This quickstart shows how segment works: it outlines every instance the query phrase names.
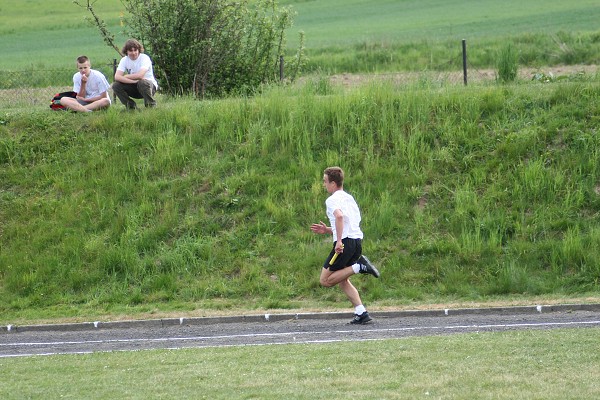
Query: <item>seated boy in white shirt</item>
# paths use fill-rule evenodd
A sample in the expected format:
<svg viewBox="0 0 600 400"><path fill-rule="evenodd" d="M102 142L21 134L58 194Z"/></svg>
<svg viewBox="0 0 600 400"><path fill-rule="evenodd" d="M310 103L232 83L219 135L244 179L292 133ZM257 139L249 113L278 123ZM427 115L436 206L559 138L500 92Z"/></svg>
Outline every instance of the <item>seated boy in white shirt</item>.
<svg viewBox="0 0 600 400"><path fill-rule="evenodd" d="M81 56L77 58L77 67L79 71L73 75L73 91L78 94L76 98L65 97L61 98L61 104L68 109L79 112L90 112L99 109L105 108L111 106L111 101L108 92L110 85L104 75L99 71L91 69L91 64L87 56Z"/></svg>

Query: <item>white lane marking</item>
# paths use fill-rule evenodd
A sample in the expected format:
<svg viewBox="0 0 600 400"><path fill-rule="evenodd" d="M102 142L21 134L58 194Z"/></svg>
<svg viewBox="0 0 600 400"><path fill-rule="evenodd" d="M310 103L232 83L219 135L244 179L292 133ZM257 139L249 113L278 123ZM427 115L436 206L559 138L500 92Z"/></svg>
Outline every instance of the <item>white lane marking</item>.
<svg viewBox="0 0 600 400"><path fill-rule="evenodd" d="M331 334L345 334L349 333L392 332L430 330L482 329L497 328L505 328L559 326L592 325L600 325L600 320L594 321L580 321L558 322L532 323L494 324L459 325L443 326L430 326L372 329L361 329L325 331L291 332L257 333L226 335L179 337L150 338L111 339L99 340L65 341L39 342L24 342L0 343L0 347L14 347L18 346L23 347L48 346L74 345L95 344L126 343L176 342L183 341L217 340L256 337L277 337ZM320 343L336 341L337 340L326 340L294 341L297 343Z"/></svg>
<svg viewBox="0 0 600 400"><path fill-rule="evenodd" d="M86 355L98 353L108 353L131 352L143 351L164 350L169 350L174 351L188 349L193 349L241 347L266 346L296 344L321 344L328 343L351 342L377 341L390 340L397 340L402 338L395 338L374 338L352 339L311 340L288 342L255 343L235 344L206 345L202 346L190 346L168 347L141 349L128 349L106 350L82 351L47 352L45 353L25 353L4 355L0 355L0 359L5 358L29 357L42 356L69 355Z"/></svg>
<svg viewBox="0 0 600 400"><path fill-rule="evenodd" d="M194 337L146 339L115 339L99 341L65 342L52 342L39 344L76 344L122 342L147 342L213 339L225 339L246 337L273 336L307 335L341 333L376 332L411 331L433 329L431 330L474 329L497 328L526 327L563 326L588 325L600 325L600 321L575 321L571 322L531 323L508 324L470 325L448 326L420 327L374 329L301 332L267 333L263 334L225 335L202 337ZM317 344L349 342L379 341L405 339L396 337L372 338L328 339L316 339L298 340L294 337L294 341L280 342L229 344L209 344L201 346L185 346L138 349L99 350L83 351L72 351L37 353L18 354L0 355L0 359L4 358L23 357L48 356L72 354L81 355L99 353L163 350L176 350L206 348L220 348L254 346L284 345L291 344Z"/></svg>

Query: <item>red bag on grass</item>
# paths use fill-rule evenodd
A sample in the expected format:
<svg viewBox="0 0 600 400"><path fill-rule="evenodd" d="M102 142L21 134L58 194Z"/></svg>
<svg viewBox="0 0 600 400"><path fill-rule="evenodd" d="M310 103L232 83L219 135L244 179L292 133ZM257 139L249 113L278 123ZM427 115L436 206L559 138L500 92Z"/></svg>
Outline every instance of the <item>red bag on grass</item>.
<svg viewBox="0 0 600 400"><path fill-rule="evenodd" d="M52 99L50 104L50 108L55 111L66 110L66 109L60 102L60 101L62 97L67 97L76 98L77 94L77 93L72 91L69 91L65 92L57 93Z"/></svg>

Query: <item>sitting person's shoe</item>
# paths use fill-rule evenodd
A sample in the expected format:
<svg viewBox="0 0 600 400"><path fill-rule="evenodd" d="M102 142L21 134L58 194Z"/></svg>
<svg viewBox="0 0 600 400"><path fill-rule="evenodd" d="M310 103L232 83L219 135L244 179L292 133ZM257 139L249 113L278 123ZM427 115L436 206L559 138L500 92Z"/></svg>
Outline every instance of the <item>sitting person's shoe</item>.
<svg viewBox="0 0 600 400"><path fill-rule="evenodd" d="M366 256L362 255L361 256L358 260L359 266L360 264L360 269L359 273L364 274L370 274L377 278L381 277L380 276L380 272L377 269L370 261Z"/></svg>
<svg viewBox="0 0 600 400"><path fill-rule="evenodd" d="M350 322L350 324L366 324L373 320L372 319L369 315L367 311L366 311L361 314L362 315L357 315L355 314L353 319Z"/></svg>

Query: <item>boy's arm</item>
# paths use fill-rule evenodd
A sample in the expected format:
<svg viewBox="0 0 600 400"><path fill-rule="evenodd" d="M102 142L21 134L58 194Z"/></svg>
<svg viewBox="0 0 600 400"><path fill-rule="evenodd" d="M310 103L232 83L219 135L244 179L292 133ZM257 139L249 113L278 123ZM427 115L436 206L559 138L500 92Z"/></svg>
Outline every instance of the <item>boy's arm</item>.
<svg viewBox="0 0 600 400"><path fill-rule="evenodd" d="M77 98L82 98L82 100L85 96L86 90L85 84L86 86L86 82L83 81L83 75L80 73L78 73L73 76L73 92L75 92Z"/></svg>
<svg viewBox="0 0 600 400"><path fill-rule="evenodd" d="M332 228L328 227L321 221L317 224L312 224L311 227L311 231L315 233L322 234L332 233Z"/></svg>
<svg viewBox="0 0 600 400"><path fill-rule="evenodd" d="M115 74L114 79L122 83L137 83L138 81L143 79L147 70L148 69L141 69L141 70L135 73L125 75L123 71L117 70Z"/></svg>
<svg viewBox="0 0 600 400"><path fill-rule="evenodd" d="M80 88L77 94L77 98L85 99L86 94L86 90L87 80L83 80L84 76L82 76L80 87Z"/></svg>
<svg viewBox="0 0 600 400"><path fill-rule="evenodd" d="M334 212L336 232L336 245L335 249L336 253L340 253L343 252L343 248L342 237L343 233L344 223L343 217L344 217L343 213L340 209L336 209Z"/></svg>
<svg viewBox="0 0 600 400"><path fill-rule="evenodd" d="M144 79L144 77L148 69L144 68L141 69L135 73L129 74L127 76L128 78L137 82L138 81Z"/></svg>

